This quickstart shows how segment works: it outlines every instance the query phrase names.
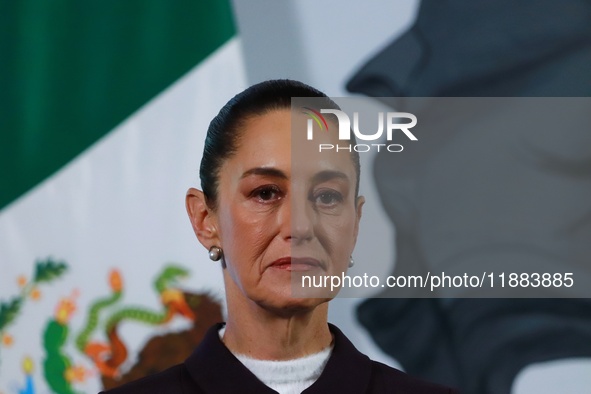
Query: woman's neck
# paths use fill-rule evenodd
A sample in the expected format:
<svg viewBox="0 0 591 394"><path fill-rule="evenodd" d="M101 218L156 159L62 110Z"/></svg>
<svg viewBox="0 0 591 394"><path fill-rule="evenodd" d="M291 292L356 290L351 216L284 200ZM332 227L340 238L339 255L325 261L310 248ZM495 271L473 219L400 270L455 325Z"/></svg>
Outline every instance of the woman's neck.
<svg viewBox="0 0 591 394"><path fill-rule="evenodd" d="M233 298L233 301L228 303L228 317L223 340L225 344L233 353L242 354L255 359L266 360L289 360L316 353L330 346L332 339L327 322L328 304L324 303L309 310L280 316L256 304L250 300Z"/></svg>

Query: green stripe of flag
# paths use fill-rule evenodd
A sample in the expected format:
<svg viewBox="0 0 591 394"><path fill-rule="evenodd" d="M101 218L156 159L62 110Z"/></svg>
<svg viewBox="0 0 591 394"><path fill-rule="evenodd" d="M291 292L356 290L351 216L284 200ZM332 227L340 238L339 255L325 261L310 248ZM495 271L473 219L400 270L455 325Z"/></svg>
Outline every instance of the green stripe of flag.
<svg viewBox="0 0 591 394"><path fill-rule="evenodd" d="M230 0L19 0L0 2L0 171L1 175L0 204L1 209L56 171L206 57L235 34Z"/></svg>

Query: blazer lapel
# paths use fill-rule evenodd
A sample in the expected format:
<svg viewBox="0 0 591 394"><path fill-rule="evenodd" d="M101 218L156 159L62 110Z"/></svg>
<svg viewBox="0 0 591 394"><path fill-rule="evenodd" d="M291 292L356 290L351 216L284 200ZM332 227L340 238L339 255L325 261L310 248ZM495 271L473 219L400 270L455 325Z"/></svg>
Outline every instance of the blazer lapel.
<svg viewBox="0 0 591 394"><path fill-rule="evenodd" d="M337 393L342 394L353 393L358 394L366 392L370 383L371 373L371 360L366 356L357 350L354 346L340 330L335 326L329 324L330 329L334 336L334 348L331 356L318 380L307 389L302 392L302 394L316 394Z"/></svg>
<svg viewBox="0 0 591 394"><path fill-rule="evenodd" d="M218 332L222 325L221 323L210 328L200 344L190 357L185 361L185 365L189 371L191 376L205 393L218 394L234 394L238 393L253 394L277 394L277 392L271 389L256 378L226 347L221 341L219 337Z"/></svg>

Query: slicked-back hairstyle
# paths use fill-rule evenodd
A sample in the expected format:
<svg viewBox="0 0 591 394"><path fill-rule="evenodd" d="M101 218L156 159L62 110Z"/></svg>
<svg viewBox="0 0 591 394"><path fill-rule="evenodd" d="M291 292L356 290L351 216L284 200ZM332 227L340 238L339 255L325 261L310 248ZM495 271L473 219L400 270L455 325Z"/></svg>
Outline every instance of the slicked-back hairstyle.
<svg viewBox="0 0 591 394"><path fill-rule="evenodd" d="M328 109L340 109L338 105L323 93L312 87L297 81L285 79L270 80L253 85L235 96L225 104L211 122L207 131L203 155L200 168L201 187L209 207L213 209L217 208L219 175L220 170L224 162L234 154L238 148L245 122L250 118L262 115L272 111L290 109L292 97L309 97L323 99L318 101L314 100L316 107ZM358 195L360 171L359 154L353 150L351 154L357 177L355 194Z"/></svg>

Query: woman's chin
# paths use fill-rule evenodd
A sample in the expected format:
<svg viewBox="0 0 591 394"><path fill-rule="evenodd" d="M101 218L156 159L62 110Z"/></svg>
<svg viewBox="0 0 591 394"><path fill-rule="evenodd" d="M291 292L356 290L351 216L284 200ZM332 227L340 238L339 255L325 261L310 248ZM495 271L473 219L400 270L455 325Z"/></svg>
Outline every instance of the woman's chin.
<svg viewBox="0 0 591 394"><path fill-rule="evenodd" d="M310 313L319 306L331 300L328 298L298 297L292 296L291 287L282 291L275 292L266 297L254 300L256 304L262 308L279 316L288 316L305 313Z"/></svg>

